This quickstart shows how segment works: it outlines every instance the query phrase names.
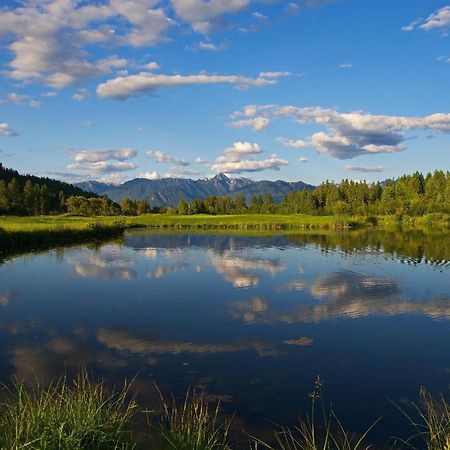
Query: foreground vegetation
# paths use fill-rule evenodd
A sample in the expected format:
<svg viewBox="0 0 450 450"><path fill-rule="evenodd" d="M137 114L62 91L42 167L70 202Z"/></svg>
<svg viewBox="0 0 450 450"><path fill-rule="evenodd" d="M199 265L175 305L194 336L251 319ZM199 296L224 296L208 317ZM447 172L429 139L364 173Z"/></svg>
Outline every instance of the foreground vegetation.
<svg viewBox="0 0 450 450"><path fill-rule="evenodd" d="M244 449L299 450L365 450L373 448L368 442L370 434L377 424L376 420L362 435L348 432L332 410L326 408L323 401L321 379L317 379L311 396L311 411L295 428L278 428L269 443L247 433L245 441L233 442L231 430L232 420L222 416L219 403L212 407L205 396L189 392L180 404L173 399L168 401L160 394L160 408L142 412L131 394L130 385L126 384L120 391L109 393L104 383L92 383L84 373L69 385L64 379L49 387L28 389L16 379L12 389L4 390L0 413L0 450L145 450L230 450L240 448ZM450 442L450 407L443 397L436 399L422 389L421 394L422 405L418 409L419 423L409 418L417 432L413 437L404 441L408 448L421 448L429 450L448 450ZM142 414L147 417L145 431L136 432L136 422Z"/></svg>

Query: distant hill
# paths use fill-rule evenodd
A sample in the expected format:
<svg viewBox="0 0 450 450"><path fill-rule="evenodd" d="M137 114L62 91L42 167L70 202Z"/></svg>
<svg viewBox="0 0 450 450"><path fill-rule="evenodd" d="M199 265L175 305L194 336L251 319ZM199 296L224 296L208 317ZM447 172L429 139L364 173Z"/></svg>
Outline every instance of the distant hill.
<svg viewBox="0 0 450 450"><path fill-rule="evenodd" d="M314 186L301 182L271 181L253 181L247 178L230 178L222 173L212 178L194 180L181 178L166 178L154 180L139 178L134 179L117 186L93 181L75 184L81 189L101 195L105 194L114 201L120 202L123 198L129 198L133 200L145 199L153 206L176 206L181 199L190 202L196 198L204 199L209 196L232 196L241 195L245 197L246 201L250 202L253 195L270 193L276 203L280 202L289 192L303 190L313 190Z"/></svg>

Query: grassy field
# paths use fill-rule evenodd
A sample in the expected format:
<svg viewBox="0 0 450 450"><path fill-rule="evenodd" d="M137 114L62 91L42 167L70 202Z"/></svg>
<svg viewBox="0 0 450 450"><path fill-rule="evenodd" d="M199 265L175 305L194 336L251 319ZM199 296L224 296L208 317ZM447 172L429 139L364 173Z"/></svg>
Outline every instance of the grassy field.
<svg viewBox="0 0 450 450"><path fill-rule="evenodd" d="M85 217L64 215L58 216L49 216L27 217L5 216L0 217L0 227L8 232L46 230L53 230L62 228L80 230L86 228L89 224L96 223L108 226L123 224L127 227L174 228L207 228L254 229L280 229L335 228L350 228L356 225L364 225L364 219L330 216L292 215L262 214L230 215L220 215L216 216L206 215L194 215L190 216L155 214L147 214L136 217L118 216L96 217Z"/></svg>
<svg viewBox="0 0 450 450"><path fill-rule="evenodd" d="M193 215L189 216L158 214L147 214L136 217L122 216L88 217L67 215L22 217L10 216L0 216L0 253L24 249L46 248L75 243L100 240L120 236L125 229L138 227L159 230L182 230L187 229L200 231L207 230L264 233L324 230L337 231L376 226L383 229L398 227L405 229L423 229L431 226L437 229L449 229L449 218L438 215L419 217L400 216L359 217L266 214L222 215Z"/></svg>

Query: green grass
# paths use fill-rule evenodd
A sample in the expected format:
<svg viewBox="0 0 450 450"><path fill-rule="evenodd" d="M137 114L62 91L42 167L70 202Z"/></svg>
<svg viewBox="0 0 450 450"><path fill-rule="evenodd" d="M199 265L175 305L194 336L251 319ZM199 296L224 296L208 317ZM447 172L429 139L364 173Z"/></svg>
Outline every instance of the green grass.
<svg viewBox="0 0 450 450"><path fill-rule="evenodd" d="M293 228L297 229L312 228L328 228L349 227L353 224L363 224L365 220L354 218L342 218L334 216L289 215L271 214L221 215L214 216L208 215L193 215L189 216L157 214L148 214L135 217L119 216L97 217L83 217L66 215L54 216L21 217L11 216L0 216L0 227L7 231L29 231L65 228L78 230L86 228L88 224L93 222L105 225L112 225L118 222L122 223L129 227L172 228L203 228L274 229Z"/></svg>
<svg viewBox="0 0 450 450"><path fill-rule="evenodd" d="M93 384L84 373L70 386L63 380L50 387L29 391L21 382L16 381L13 388L9 393L9 401L3 404L0 415L0 449L7 450L130 450L136 447L128 430L131 417L136 409L136 405L133 400L127 400L129 392L128 386L115 394L109 395L103 383Z"/></svg>
<svg viewBox="0 0 450 450"><path fill-rule="evenodd" d="M366 441L377 422L375 422L361 435L347 431L333 411L324 406L321 381L318 377L311 394L311 411L295 428L281 428L275 432L271 443L249 435L245 441L232 442L229 431L231 422L222 416L219 403L212 407L206 396L189 392L180 404L173 399L166 401L160 393L162 407L156 411L140 411L130 392L130 385L126 384L121 390L110 393L103 382L95 383L83 372L74 382L69 383L64 379L48 387L37 386L29 389L16 379L11 389L3 389L0 407L0 450L208 450L259 449L282 450L366 450L374 448ZM422 389L420 405L416 407L418 420L407 417L418 432L412 438L402 441L411 449L418 438L422 438L423 445L418 448L430 450L450 450L450 405L443 397L435 398ZM145 414L155 421L150 420L145 434L149 439L138 439L135 426Z"/></svg>
<svg viewBox="0 0 450 450"><path fill-rule="evenodd" d="M447 228L448 218L438 215L430 215L422 217L392 216L367 217L357 216L352 217L272 214L213 215L180 215L148 214L136 217L118 216L89 217L67 215L27 217L0 216L0 253L26 249L45 248L120 236L125 229L139 227L160 230L192 230L202 231L209 230L263 233L323 230L338 231L352 229L371 228L375 225L382 229L391 229L395 228L410 229Z"/></svg>
<svg viewBox="0 0 450 450"><path fill-rule="evenodd" d="M219 417L220 407L219 403L212 409L204 395L191 394L189 390L182 404L178 404L173 397L169 403L160 393L162 409L162 413L159 419L158 431L161 450L230 450L231 447L228 440L229 422L225 421L220 421Z"/></svg>

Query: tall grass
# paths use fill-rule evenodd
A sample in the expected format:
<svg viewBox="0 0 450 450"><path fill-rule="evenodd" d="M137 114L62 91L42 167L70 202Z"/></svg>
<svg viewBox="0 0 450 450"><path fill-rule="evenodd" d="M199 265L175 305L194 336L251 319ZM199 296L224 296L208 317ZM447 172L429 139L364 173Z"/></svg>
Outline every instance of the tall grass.
<svg viewBox="0 0 450 450"><path fill-rule="evenodd" d="M432 396L426 389L422 387L420 393L421 405L413 404L419 417L419 420L413 420L410 415L401 410L411 422L416 430L416 434L412 438L405 442L410 448L415 448L413 442L420 438L428 450L450 450L450 405L445 399L443 395L436 397Z"/></svg>
<svg viewBox="0 0 450 450"><path fill-rule="evenodd" d="M309 394L311 399L311 410L304 420L300 420L298 426L291 428L283 428L275 432L274 438L275 442L275 447L261 440L254 438L254 449L261 448L266 448L272 450L368 450L372 446L365 444L367 436L378 421L374 423L361 435L347 431L332 409L327 410L324 403L322 390L323 382L318 376L313 391Z"/></svg>
<svg viewBox="0 0 450 450"><path fill-rule="evenodd" d="M135 400L128 400L129 390L127 384L119 393L109 395L104 383L92 383L84 372L71 384L66 383L64 379L49 387L29 390L19 381L15 381L13 388L5 392L9 398L2 406L0 417L0 449L7 450L129 450L135 448L128 431L129 421L136 408Z"/></svg>
<svg viewBox="0 0 450 450"><path fill-rule="evenodd" d="M211 408L208 401L203 394L197 395L188 391L184 400L179 406L173 397L169 402L160 394L162 409L162 414L159 420L159 430L161 442L160 450L227 450L231 449L228 439L229 426L229 422L220 420L219 416L220 408L220 403L217 403L216 408Z"/></svg>

